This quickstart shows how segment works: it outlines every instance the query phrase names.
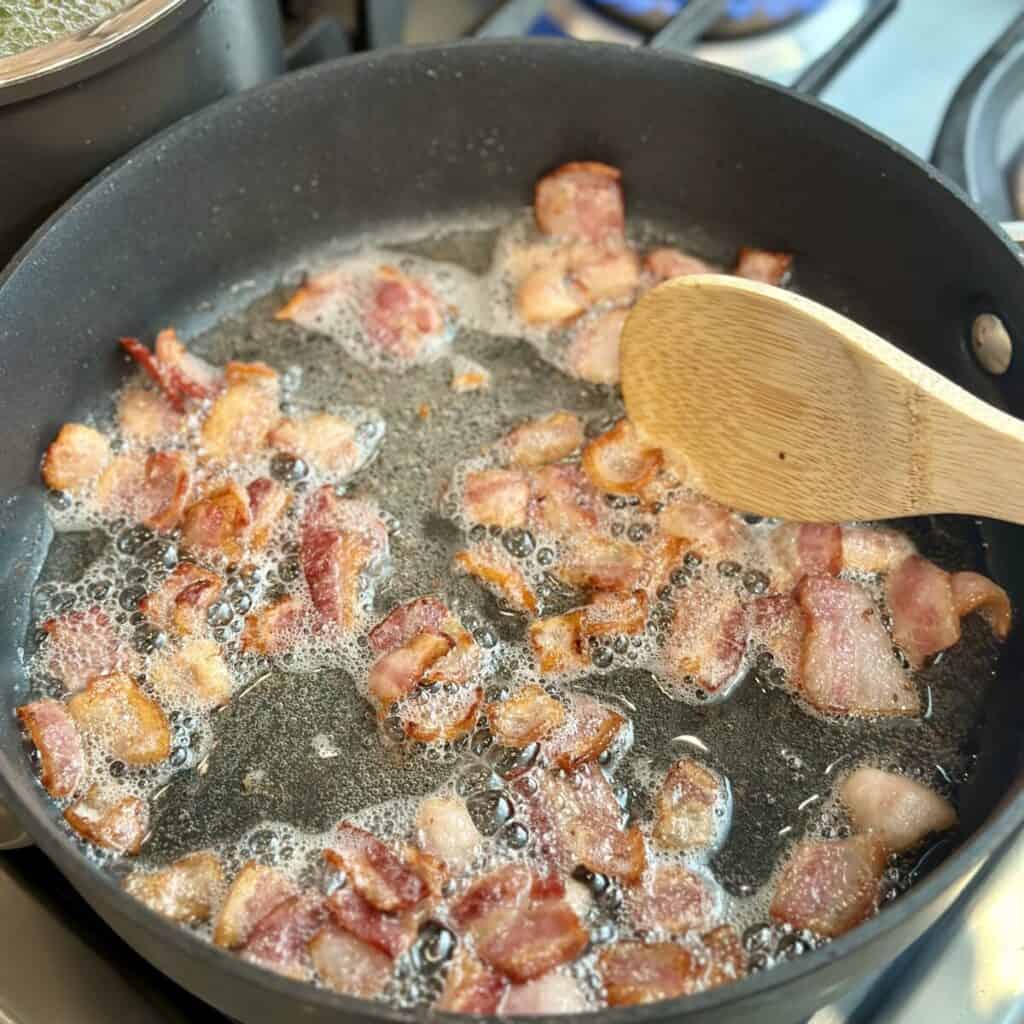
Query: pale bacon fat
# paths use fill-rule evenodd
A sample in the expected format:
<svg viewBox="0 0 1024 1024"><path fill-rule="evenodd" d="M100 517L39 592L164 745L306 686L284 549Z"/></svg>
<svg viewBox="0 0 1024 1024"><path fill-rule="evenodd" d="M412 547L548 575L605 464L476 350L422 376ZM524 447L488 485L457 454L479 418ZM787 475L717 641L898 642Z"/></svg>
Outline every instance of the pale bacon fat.
<svg viewBox="0 0 1024 1024"><path fill-rule="evenodd" d="M275 656L291 650L300 640L306 617L306 607L301 599L293 595L284 595L263 608L247 617L242 636L242 649L269 656Z"/></svg>
<svg viewBox="0 0 1024 1024"><path fill-rule="evenodd" d="M543 234L592 242L615 241L623 236L625 221L625 209L619 169L597 162L570 162L559 167L539 180L535 188L534 206L537 225Z"/></svg>
<svg viewBox="0 0 1024 1024"><path fill-rule="evenodd" d="M903 776L863 766L850 774L840 786L839 796L856 830L874 835L889 851L900 852L917 846L929 833L946 831L956 824L957 816L950 803L923 784Z"/></svg>
<svg viewBox="0 0 1024 1024"><path fill-rule="evenodd" d="M705 262L676 248L663 247L651 250L644 258L643 268L645 273L655 284L668 280L696 274L713 273L713 268Z"/></svg>
<svg viewBox="0 0 1024 1024"><path fill-rule="evenodd" d="M381 656L370 668L367 686L368 694L378 706L380 714L385 715L393 704L409 695L423 679L427 670L454 647L452 639L444 633L421 632L402 645Z"/></svg>
<svg viewBox="0 0 1024 1024"><path fill-rule="evenodd" d="M116 852L131 855L137 854L149 829L149 816L146 804L136 796L124 794L123 790L107 785L94 784L83 797L65 811L64 816L69 825L85 839Z"/></svg>
<svg viewBox="0 0 1024 1024"><path fill-rule="evenodd" d="M870 573L887 573L893 571L908 557L917 553L914 544L905 534L888 528L844 525L842 529L842 562L845 569Z"/></svg>
<svg viewBox="0 0 1024 1024"><path fill-rule="evenodd" d="M125 890L158 913L180 923L196 923L208 920L221 893L224 883L224 872L219 858L211 852L205 851L186 855L165 868L150 872L135 872L126 879L124 885Z"/></svg>
<svg viewBox="0 0 1024 1024"><path fill-rule="evenodd" d="M416 836L419 846L425 851L441 859L451 872L459 872L468 867L479 849L481 838L463 799L451 797L428 797L420 802L416 819Z"/></svg>
<svg viewBox="0 0 1024 1024"><path fill-rule="evenodd" d="M341 822L336 829L332 847L325 850L325 856L329 863L344 870L356 892L380 911L390 912L410 909L428 896L428 889L422 878L407 866L395 852L370 833L347 822Z"/></svg>
<svg viewBox="0 0 1024 1024"><path fill-rule="evenodd" d="M678 864L663 863L650 866L638 884L626 893L626 902L636 929L648 933L659 933L665 936L705 931L712 923L717 910L715 897L708 885L699 875Z"/></svg>
<svg viewBox="0 0 1024 1024"><path fill-rule="evenodd" d="M95 738L112 756L132 765L149 765L165 760L170 754L171 735L167 720L159 705L145 694L131 677L122 672L93 679L84 690L76 694L68 701L67 710L82 732Z"/></svg>
<svg viewBox="0 0 1024 1024"><path fill-rule="evenodd" d="M576 244L570 250L569 264L573 281L581 290L588 304L632 300L640 283L640 262L635 252L631 248L618 246L611 247Z"/></svg>
<svg viewBox="0 0 1024 1024"><path fill-rule="evenodd" d="M717 774L690 758L684 757L675 762L668 771L656 798L656 812L653 835L658 844L669 849L689 851L709 846L715 842L718 832L718 820L715 812L722 795L722 783Z"/></svg>
<svg viewBox="0 0 1024 1024"><path fill-rule="evenodd" d="M843 544L841 527L833 524L783 523L774 529L768 538L768 553L771 564L771 575L773 586L782 592L790 590L805 576L837 575L843 567Z"/></svg>
<svg viewBox="0 0 1024 1024"><path fill-rule="evenodd" d="M265 446L267 435L280 419L279 402L279 378L277 372L262 363L246 363L230 362L225 368L227 387L214 401L201 427L202 454L211 459L225 462L244 458L257 452Z"/></svg>
<svg viewBox="0 0 1024 1024"><path fill-rule="evenodd" d="M419 742L430 743L441 741L452 742L467 734L475 727L483 702L483 691L478 687L460 686L453 690L442 688L420 689L411 694L397 709L397 715L407 736Z"/></svg>
<svg viewBox="0 0 1024 1024"><path fill-rule="evenodd" d="M734 273L738 276L771 285L780 286L784 284L792 267L793 256L788 253L764 250L747 247L742 247L739 252Z"/></svg>
<svg viewBox="0 0 1024 1024"><path fill-rule="evenodd" d="M545 738L565 720L565 708L559 701L547 694L538 684L530 683L521 687L514 694L502 701L487 705L486 713L491 732L501 745L520 749Z"/></svg>
<svg viewBox="0 0 1024 1024"><path fill-rule="evenodd" d="M460 947L447 971L443 990L435 1005L435 1009L452 1013L472 1014L480 1016L488 1016L497 1013L503 995L508 986L508 981L495 971L485 965L465 949Z"/></svg>
<svg viewBox="0 0 1024 1024"><path fill-rule="evenodd" d="M566 324L580 316L586 309L587 298L581 287L570 277L560 265L542 267L531 272L520 283L516 296L516 309L519 316L525 323L532 325L555 325Z"/></svg>
<svg viewBox="0 0 1024 1024"><path fill-rule="evenodd" d="M611 309L582 319L573 326L572 335L566 351L566 367L570 375L590 383L610 386L618 383L620 378L620 365L619 361L621 336L628 313L626 309Z"/></svg>
<svg viewBox="0 0 1024 1024"><path fill-rule="evenodd" d="M601 491L624 495L637 494L656 475L662 463L662 450L644 445L638 437L635 429L629 420L621 419L609 430L590 441L584 450L582 461L583 468L594 485Z"/></svg>
<svg viewBox="0 0 1024 1024"><path fill-rule="evenodd" d="M517 427L504 438L502 445L511 463L521 467L534 468L565 459L579 449L584 440L583 425L577 416L571 413L559 411L542 418L524 423Z"/></svg>
<svg viewBox="0 0 1024 1024"><path fill-rule="evenodd" d="M748 532L741 518L725 507L709 500L696 497L679 495L658 514L658 528L662 533L685 542L687 546L706 559L727 559L734 558L741 554L748 541Z"/></svg>
<svg viewBox="0 0 1024 1024"><path fill-rule="evenodd" d="M191 635L204 632L206 627L206 612L221 594L225 582L219 575L190 562L180 562L157 589L142 599L138 607L154 626L167 630L173 630L182 635Z"/></svg>
<svg viewBox="0 0 1024 1024"><path fill-rule="evenodd" d="M576 611L533 621L528 628L528 637L538 672L542 675L572 674L584 671L590 667L591 662L584 648L584 640L580 627L581 613Z"/></svg>
<svg viewBox="0 0 1024 1024"><path fill-rule="evenodd" d="M568 536L579 530L589 531L598 524L597 506L599 497L578 465L570 464L546 465L531 473L532 500L529 510L529 519L532 526L556 537Z"/></svg>
<svg viewBox="0 0 1024 1024"><path fill-rule="evenodd" d="M795 847L780 875L769 912L775 920L828 937L841 935L870 915L876 907L879 885L886 859L882 844L872 836L858 835L847 839L835 840L804 840Z"/></svg>
<svg viewBox="0 0 1024 1024"><path fill-rule="evenodd" d="M42 627L48 637L44 656L48 672L60 679L68 691L73 693L83 689L92 678L121 671L132 672L139 666L139 658L130 647L119 640L107 614L97 607L66 613L44 622Z"/></svg>
<svg viewBox="0 0 1024 1024"><path fill-rule="evenodd" d="M252 520L248 495L245 490L234 481L229 482L189 506L185 511L182 526L182 545L186 550L210 557L223 557L229 564L239 561L245 552L246 534Z"/></svg>
<svg viewBox="0 0 1024 1024"><path fill-rule="evenodd" d="M335 991L362 998L370 998L380 993L390 979L393 969L393 960L384 953L334 925L329 923L314 935L310 942L309 949L314 969L322 982Z"/></svg>
<svg viewBox="0 0 1024 1024"><path fill-rule="evenodd" d="M545 740L544 747L548 759L565 771L571 772L590 762L594 762L616 741L627 720L614 709L583 693L574 693L571 698L569 714L567 720Z"/></svg>
<svg viewBox="0 0 1024 1024"><path fill-rule="evenodd" d="M74 493L83 490L99 477L111 459L110 443L103 434L93 428L77 423L65 423L46 451L42 466L42 478L48 488Z"/></svg>
<svg viewBox="0 0 1024 1024"><path fill-rule="evenodd" d="M466 476L463 494L463 507L465 515L470 521L488 526L497 526L503 529L526 526L530 498L530 483L525 474L517 470L492 469L468 472Z"/></svg>
<svg viewBox="0 0 1024 1024"><path fill-rule="evenodd" d="M392 958L399 956L410 947L415 939L419 920L418 912L411 910L398 913L385 913L375 907L350 886L346 886L333 892L326 903L333 924L372 947Z"/></svg>
<svg viewBox="0 0 1024 1024"><path fill-rule="evenodd" d="M552 569L558 578L574 587L621 591L635 589L642 575L645 559L643 550L634 544L597 533L580 533L568 538L563 554Z"/></svg>
<svg viewBox="0 0 1024 1024"><path fill-rule="evenodd" d="M361 461L361 453L355 439L356 431L355 426L341 417L323 412L318 412L300 419L284 419L271 430L267 438L269 444L273 447L297 456L318 469L331 475L343 478L348 476L358 468Z"/></svg>
<svg viewBox="0 0 1024 1024"><path fill-rule="evenodd" d="M143 444L158 444L166 442L180 433L185 425L185 417L174 408L161 391L138 386L129 386L122 391L118 404L118 424L121 434L127 439Z"/></svg>
<svg viewBox="0 0 1024 1024"><path fill-rule="evenodd" d="M179 706L197 705L205 709L221 707L231 699L232 677L217 643L210 639L194 639L187 642L178 650L153 661L149 668L149 679L154 689L166 703Z"/></svg>
<svg viewBox="0 0 1024 1024"><path fill-rule="evenodd" d="M241 948L245 944L256 925L274 909L297 894L297 887L281 873L272 868L250 861L245 864L234 879L216 918L213 938L216 945L231 949Z"/></svg>
<svg viewBox="0 0 1024 1024"><path fill-rule="evenodd" d="M999 639L1005 639L1009 632L1012 620L1011 606L1007 593L990 579L976 572L965 571L952 574L951 580L953 601L957 616L961 618L976 611L986 621L995 636Z"/></svg>
<svg viewBox="0 0 1024 1024"><path fill-rule="evenodd" d="M85 761L81 739L74 721L60 701L44 698L17 708L17 715L37 750L40 758L40 780L45 789L55 798L71 797L82 783L85 773Z"/></svg>
<svg viewBox="0 0 1024 1024"><path fill-rule="evenodd" d="M807 621L807 630L804 637L799 682L804 697L818 710L843 714L915 715L919 709L919 696L893 654L891 643L870 596L858 585L849 581L827 577L806 577L797 589L797 598Z"/></svg>
<svg viewBox="0 0 1024 1024"><path fill-rule="evenodd" d="M159 332L156 338L153 353L135 338L122 338L120 344L125 351L138 364L160 389L174 410L182 413L187 399L208 399L217 394L223 386L222 372L186 350L173 329L168 328Z"/></svg>
<svg viewBox="0 0 1024 1024"><path fill-rule="evenodd" d="M569 974L558 971L552 971L530 982L511 986L507 992L498 1010L499 1016L541 1016L584 1012L588 1007L587 1001L578 981Z"/></svg>
<svg viewBox="0 0 1024 1024"><path fill-rule="evenodd" d="M648 611L648 598L644 591L638 590L631 593L601 592L594 594L581 612L580 628L584 636L589 637L616 635L635 635L643 632L646 626Z"/></svg>
<svg viewBox="0 0 1024 1024"><path fill-rule="evenodd" d="M459 551L453 558L457 567L489 588L512 609L518 612L535 615L539 608L537 598L526 579L511 559L492 544L483 544Z"/></svg>
<svg viewBox="0 0 1024 1024"><path fill-rule="evenodd" d="M278 905L256 924L242 950L244 958L285 976L299 980L310 978L312 969L309 950L309 943L326 922L328 913L324 898L318 893L306 891L299 894Z"/></svg>
<svg viewBox="0 0 1024 1024"><path fill-rule="evenodd" d="M893 640L905 654L912 666L920 667L926 658L957 643L960 637L960 620L955 609L950 575L926 559L916 555L908 558L888 577L886 585L886 598L892 617Z"/></svg>
<svg viewBox="0 0 1024 1024"><path fill-rule="evenodd" d="M689 950L669 941L647 944L631 941L620 941L601 952L596 966L607 993L608 1004L613 1007L640 1005L677 997L694 991L695 976L698 972L694 954Z"/></svg>
<svg viewBox="0 0 1024 1024"><path fill-rule="evenodd" d="M104 514L111 516L125 515L159 531L169 531L178 525L187 504L192 484L192 457L183 451L154 452L149 457L138 454L117 455L106 467L97 482L96 499L99 507Z"/></svg>

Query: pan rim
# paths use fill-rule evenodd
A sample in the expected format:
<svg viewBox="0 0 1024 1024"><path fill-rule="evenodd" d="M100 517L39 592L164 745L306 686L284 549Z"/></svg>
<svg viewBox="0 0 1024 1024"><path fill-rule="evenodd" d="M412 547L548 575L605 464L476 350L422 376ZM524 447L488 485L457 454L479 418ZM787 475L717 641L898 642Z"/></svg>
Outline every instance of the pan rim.
<svg viewBox="0 0 1024 1024"><path fill-rule="evenodd" d="M701 72L785 97L844 124L852 133L864 135L905 159L982 221L1016 264L1019 260L1015 249L986 216L973 207L962 190L909 151L860 122L821 103L736 70L703 64L689 57L661 52L633 50L622 46L554 39L471 40L374 51L312 67L222 100L179 121L125 155L76 192L36 230L0 275L0 308L7 283L19 272L31 269L34 251L58 222L73 215L76 208L102 196L108 185L131 164L169 147L186 143L196 128L283 94L323 75L344 76L344 69L422 60L426 56L440 61L465 52L510 57L528 51L556 51L569 61L602 50L609 60L643 61L652 65L701 64ZM160 916L124 892L113 876L95 866L68 838L52 813L52 804L36 780L19 774L15 751L0 748L0 795L36 842L81 893L98 884L106 902L160 943L258 989L272 990L287 998L371 1020L406 1023L423 1013L396 1009L282 977L236 957ZM662 1020L746 1002L790 985L868 945L970 878L978 865L1024 823L1024 786L1009 791L984 824L940 865L892 906L843 936L804 956L706 993L635 1007L564 1016L565 1024ZM460 1014L455 1019L480 1019ZM262 116L275 116L269 108Z"/></svg>

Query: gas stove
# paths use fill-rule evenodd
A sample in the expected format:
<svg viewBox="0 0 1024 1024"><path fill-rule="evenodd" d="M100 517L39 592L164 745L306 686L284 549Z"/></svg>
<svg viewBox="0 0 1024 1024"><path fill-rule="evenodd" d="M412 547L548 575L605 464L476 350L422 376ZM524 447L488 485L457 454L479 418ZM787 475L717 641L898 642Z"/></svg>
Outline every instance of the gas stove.
<svg viewBox="0 0 1024 1024"><path fill-rule="evenodd" d="M224 1024L225 1018L172 983L131 950L95 915L44 856L31 847L4 849L17 844L17 828L0 807L0 944L0 1024L99 1024L115 1018L121 1023ZM926 935L877 976L866 977L845 999L820 1009L807 1024L904 1024L926 1020L951 1024L1014 1024L1024 1019L1024 837L1019 837L965 882L959 898ZM856 117L925 159L942 150L950 130L946 112L955 95L961 104L971 68L1008 31L1022 12L1013 0L973 0L969 3L903 0L820 92L824 101ZM356 49L457 38L482 28L495 34L559 35L637 45L649 41L689 0L536 0L503 4L478 0L404 2L397 0L289 0L284 5L293 37L326 13L347 29ZM701 59L743 69L783 85L792 85L862 24L881 0L724 0L715 11L724 14L690 50ZM943 169L956 176L957 160L942 162Z"/></svg>

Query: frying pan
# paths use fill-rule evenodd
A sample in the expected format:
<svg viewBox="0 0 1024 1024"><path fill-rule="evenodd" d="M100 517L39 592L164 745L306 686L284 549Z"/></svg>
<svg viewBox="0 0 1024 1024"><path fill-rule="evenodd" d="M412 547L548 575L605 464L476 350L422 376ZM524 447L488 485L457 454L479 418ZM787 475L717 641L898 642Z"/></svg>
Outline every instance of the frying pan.
<svg viewBox="0 0 1024 1024"><path fill-rule="evenodd" d="M508 216L528 203L536 177L567 159L601 159L622 168L632 214L668 224L696 223L725 247L748 244L795 251L804 292L869 326L988 401L1024 415L1024 371L1015 359L1005 375L992 379L974 362L966 339L979 312L998 314L1013 339L1024 333L1024 291L1018 252L934 172L889 142L820 105L736 73L660 53L561 41L483 41L371 54L312 69L225 101L175 126L101 175L41 228L0 280L0 607L0 793L42 849L120 935L167 974L232 1017L244 1021L408 1020L408 1014L308 987L258 970L164 921L127 896L68 840L55 808L37 784L12 713L25 686L18 655L29 624L28 597L48 542L44 495L38 480L39 456L62 422L86 411L117 386L125 368L111 341L124 333L147 336L171 322L188 338L244 304L243 280L268 289L292 266L328 243L421 221ZM977 762L960 800L965 840L946 861L877 917L809 955L698 997L603 1014L607 1022L668 1020L754 1022L798 1020L839 995L865 972L886 965L936 918L980 865L1024 822L1021 674L1024 630L1018 628L1004 649L976 729ZM987 570L1021 607L1024 590L1024 543L1019 529L994 522L977 525Z"/></svg>

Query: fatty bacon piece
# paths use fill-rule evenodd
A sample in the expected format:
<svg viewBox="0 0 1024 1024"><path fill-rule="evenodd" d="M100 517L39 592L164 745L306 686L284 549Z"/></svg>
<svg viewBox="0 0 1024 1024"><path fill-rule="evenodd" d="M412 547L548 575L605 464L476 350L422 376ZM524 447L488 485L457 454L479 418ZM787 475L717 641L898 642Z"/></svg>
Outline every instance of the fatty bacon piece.
<svg viewBox="0 0 1024 1024"><path fill-rule="evenodd" d="M580 531L590 531L598 525L598 494L577 464L555 464L535 469L530 478L532 496L528 516L530 525L557 538L570 536Z"/></svg>
<svg viewBox="0 0 1024 1024"><path fill-rule="evenodd" d="M540 179L535 187L534 210L537 224L542 233L556 237L594 242L618 241L623 237L625 223L625 212L620 170L605 164L594 162L570 162L559 167Z"/></svg>
<svg viewBox="0 0 1024 1024"><path fill-rule="evenodd" d="M397 716L406 735L410 738L422 743L451 742L465 736L475 727L483 702L483 690L478 686L460 686L449 689L419 689L410 694L397 709Z"/></svg>
<svg viewBox="0 0 1024 1024"><path fill-rule="evenodd" d="M106 784L93 784L85 795L65 811L64 816L68 824L84 838L98 845L122 854L134 855L138 853L149 829L149 812L146 804L136 796L125 793L122 789Z"/></svg>
<svg viewBox="0 0 1024 1024"><path fill-rule="evenodd" d="M396 913L383 912L375 907L350 885L338 889L328 898L327 906L333 925L352 935L390 958L398 957L414 943L423 914L418 910L408 910Z"/></svg>
<svg viewBox="0 0 1024 1024"><path fill-rule="evenodd" d="M542 418L521 424L508 434L499 444L511 463L519 467L534 468L565 459L577 451L584 441L583 425L576 415L563 411L559 411Z"/></svg>
<svg viewBox="0 0 1024 1024"><path fill-rule="evenodd" d="M712 501L694 496L679 495L670 501L658 515L658 528L661 533L681 541L691 550L707 561L716 560L735 560L741 558L749 540L749 532L743 520L729 509Z"/></svg>
<svg viewBox="0 0 1024 1024"><path fill-rule="evenodd" d="M808 623L803 645L799 683L802 694L816 708L829 713L869 715L916 715L919 710L918 694L893 654L890 638L870 597L859 585L846 580L820 576L805 578L797 588L796 597Z"/></svg>
<svg viewBox="0 0 1024 1024"><path fill-rule="evenodd" d="M806 576L836 576L843 567L843 532L840 526L833 524L795 523L782 523L769 534L767 545L773 588L781 592L788 592Z"/></svg>
<svg viewBox="0 0 1024 1024"><path fill-rule="evenodd" d="M44 455L41 472L44 483L51 489L73 493L83 491L98 478L111 459L111 451L108 439L99 431L79 423L65 423Z"/></svg>
<svg viewBox="0 0 1024 1024"><path fill-rule="evenodd" d="M681 865L672 863L660 863L649 867L640 882L626 892L626 905L637 930L648 933L659 933L666 936L706 931L711 925L717 911L715 894L704 879L694 872Z"/></svg>
<svg viewBox="0 0 1024 1024"><path fill-rule="evenodd" d="M356 426L341 417L323 411L300 418L283 420L269 432L267 440L272 447L299 457L319 470L335 478L344 479L356 471L364 461L361 450L356 440Z"/></svg>
<svg viewBox="0 0 1024 1024"><path fill-rule="evenodd" d="M230 949L236 949L245 945L257 924L274 909L297 895L297 887L281 873L271 868L249 860L242 868L233 881L221 906L214 924L213 940L216 945Z"/></svg>
<svg viewBox="0 0 1024 1024"><path fill-rule="evenodd" d="M69 612L43 622L42 629L48 636L42 654L48 672L59 679L70 693L82 690L92 678L119 672L135 672L141 660L131 647L119 639L107 614L98 607Z"/></svg>
<svg viewBox="0 0 1024 1024"><path fill-rule="evenodd" d="M949 802L921 783L906 777L863 766L851 773L839 787L839 796L856 830L874 835L889 851L902 852L917 846L929 833L946 831L957 823L957 815Z"/></svg>
<svg viewBox="0 0 1024 1024"><path fill-rule="evenodd" d="M161 391L140 386L128 386L121 393L118 404L118 427L123 437L136 443L159 445L167 442L181 433L185 426L186 420L184 415L175 409Z"/></svg>
<svg viewBox="0 0 1024 1024"><path fill-rule="evenodd" d="M180 562L155 591L145 596L139 604L139 608L151 623L159 629L172 631L183 636L205 633L207 626L206 613L211 605L219 598L224 586L224 580L219 575L190 562Z"/></svg>
<svg viewBox="0 0 1024 1024"><path fill-rule="evenodd" d="M591 667L591 660L584 646L584 639L581 629L581 612L577 610L560 615L542 618L530 623L527 630L529 643L533 653L538 673L545 676L580 673Z"/></svg>
<svg viewBox="0 0 1024 1024"><path fill-rule="evenodd" d="M370 833L344 820L337 826L332 846L323 852L327 862L346 873L349 883L360 896L381 911L392 912L410 909L430 895L425 881L385 844Z"/></svg>
<svg viewBox="0 0 1024 1024"><path fill-rule="evenodd" d="M230 564L236 563L248 552L256 552L265 547L292 497L284 486L268 478L256 478L245 489L233 480L229 480L192 504L185 511L182 527L182 544L186 549L208 557L222 557Z"/></svg>
<svg viewBox="0 0 1024 1024"><path fill-rule="evenodd" d="M739 252L734 275L776 286L783 285L789 275L794 257L789 253L770 251L747 247L742 247Z"/></svg>
<svg viewBox="0 0 1024 1024"><path fill-rule="evenodd" d="M842 934L872 914L877 905L879 884L887 859L882 845L874 836L858 835L847 839L831 840L808 839L797 844L784 867L777 883L770 909L772 919L800 929L805 928L822 936L833 938Z"/></svg>
<svg viewBox="0 0 1024 1024"><path fill-rule="evenodd" d="M190 924L207 921L221 893L224 883L224 872L219 858L211 852L204 851L186 855L168 866L151 872L135 872L125 880L124 889L156 912L176 922Z"/></svg>
<svg viewBox="0 0 1024 1024"><path fill-rule="evenodd" d="M213 639L191 639L183 644L180 648L153 661L149 668L149 680L154 690L165 703L173 707L199 706L205 710L221 707L230 701L232 689L232 677L218 644Z"/></svg>
<svg viewBox="0 0 1024 1024"><path fill-rule="evenodd" d="M491 732L501 745L517 749L522 749L546 737L564 722L566 715L565 707L536 683L528 683L518 689L515 693L503 700L487 705L486 713Z"/></svg>
<svg viewBox="0 0 1024 1024"><path fill-rule="evenodd" d="M122 338L120 344L125 351L144 371L160 389L173 409L179 413L184 411L187 399L205 400L213 397L223 388L223 375L221 371L189 352L179 340L173 328L167 328L157 334L152 353L136 338Z"/></svg>
<svg viewBox="0 0 1024 1024"><path fill-rule="evenodd" d="M454 558L455 565L464 572L481 582L514 611L531 615L536 614L539 608L537 598L526 579L510 557L493 544L485 543L457 552Z"/></svg>
<svg viewBox="0 0 1024 1024"><path fill-rule="evenodd" d="M332 990L361 998L370 998L380 993L391 978L394 963L391 957L334 924L330 923L318 930L310 941L309 950L313 966L319 979Z"/></svg>
<svg viewBox="0 0 1024 1024"><path fill-rule="evenodd" d="M504 529L522 527L526 525L531 494L530 483L526 474L518 470L496 469L472 471L466 474L462 499L463 512L469 521L486 526L495 526Z"/></svg>
<svg viewBox="0 0 1024 1024"><path fill-rule="evenodd" d="M271 657L288 652L298 643L303 634L307 616L305 603L296 595L283 595L247 617L242 635L242 646L244 650Z"/></svg>
<svg viewBox="0 0 1024 1024"><path fill-rule="evenodd" d="M588 1002L579 982L571 974L560 971L552 971L530 982L511 986L505 995L498 1010L499 1016L543 1016L585 1012L588 1008Z"/></svg>
<svg viewBox="0 0 1024 1024"><path fill-rule="evenodd" d="M984 616L998 639L1003 639L1009 632L1011 617L1009 599L1005 592L985 576L970 572L950 574L920 556L914 555L905 559L887 579L886 597L892 616L893 639L914 667L920 667L927 657L956 644L960 638L960 618L976 609Z"/></svg>
<svg viewBox="0 0 1024 1024"><path fill-rule="evenodd" d="M553 568L555 575L565 583L581 589L631 591L637 588L644 574L646 558L644 550L636 544L595 532L574 534L567 539L562 556Z"/></svg>
<svg viewBox="0 0 1024 1024"><path fill-rule="evenodd" d="M651 250L644 258L643 267L645 276L652 285L681 277L697 274L714 273L714 268L703 260L675 248L662 247Z"/></svg>
<svg viewBox="0 0 1024 1024"><path fill-rule="evenodd" d="M350 632L362 619L361 588L364 575L388 558L387 530L376 509L365 501L338 498L328 485L311 495L301 526L300 559L312 602L322 619Z"/></svg>
<svg viewBox="0 0 1024 1024"><path fill-rule="evenodd" d="M201 427L201 456L220 462L233 462L255 454L266 446L267 435L280 419L280 381L277 372L262 362L229 362L225 368L226 388L213 402Z"/></svg>
<svg viewBox="0 0 1024 1024"><path fill-rule="evenodd" d="M672 850L692 851L710 846L717 840L719 829L716 807L723 799L723 784L718 775L689 757L683 757L674 763L668 771L656 798L656 812L653 834L655 841L663 847Z"/></svg>
<svg viewBox="0 0 1024 1024"><path fill-rule="evenodd" d="M491 1016L497 1013L503 997L509 986L508 980L481 962L463 947L459 947L446 974L444 987L440 996L434 1005L434 1009L451 1013L471 1014L479 1016Z"/></svg>
<svg viewBox="0 0 1024 1024"><path fill-rule="evenodd" d="M584 765L595 761L618 740L626 723L625 717L605 704L586 694L578 692L571 694L568 713L564 721L544 740L544 749L548 760L566 772L573 772Z"/></svg>
<svg viewBox="0 0 1024 1024"><path fill-rule="evenodd" d="M417 634L400 646L381 656L370 668L367 687L368 694L377 705L379 716L384 717L394 704L410 695L423 680L428 669L452 650L455 642L445 633L424 631Z"/></svg>
<svg viewBox="0 0 1024 1024"><path fill-rule="evenodd" d="M641 442L633 425L628 419L622 418L610 429L589 442L583 452L582 467L591 481L598 490L619 495L631 495L639 493L657 474L662 464L662 452Z"/></svg>
<svg viewBox="0 0 1024 1024"><path fill-rule="evenodd" d="M40 781L49 794L57 799L73 796L83 782L86 767L82 743L74 720L60 701L44 698L16 708L17 716L38 752L40 761Z"/></svg>
<svg viewBox="0 0 1024 1024"><path fill-rule="evenodd" d="M325 899L320 893L306 890L280 903L256 923L240 953L245 959L290 978L303 981L311 977L312 969L309 948L311 941L328 920L328 911Z"/></svg>
<svg viewBox="0 0 1024 1024"><path fill-rule="evenodd" d="M571 376L590 383L612 386L618 383L620 378L620 353L621 335L628 313L625 309L604 310L580 319L573 327L570 341L565 354L566 368Z"/></svg>
<svg viewBox="0 0 1024 1024"><path fill-rule="evenodd" d="M480 846L481 836L463 800L455 797L427 797L420 802L416 819L416 840L421 850L440 859L450 872L461 872L471 863Z"/></svg>
<svg viewBox="0 0 1024 1024"><path fill-rule="evenodd" d="M188 453L176 450L155 452L147 456L140 454L125 454L114 457L100 476L96 488L96 503L103 514L110 517L125 516L160 532L172 531L182 518L192 488L193 460Z"/></svg>
<svg viewBox="0 0 1024 1024"><path fill-rule="evenodd" d="M843 525L842 530L842 561L844 569L869 573L888 573L893 571L909 556L916 554L916 549L912 541L905 534L892 529L880 527Z"/></svg>

